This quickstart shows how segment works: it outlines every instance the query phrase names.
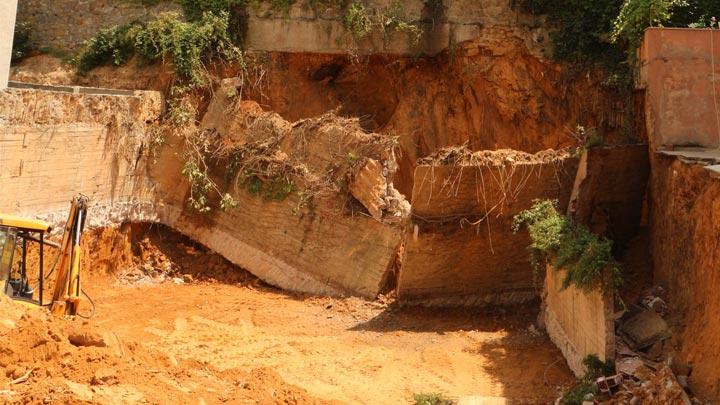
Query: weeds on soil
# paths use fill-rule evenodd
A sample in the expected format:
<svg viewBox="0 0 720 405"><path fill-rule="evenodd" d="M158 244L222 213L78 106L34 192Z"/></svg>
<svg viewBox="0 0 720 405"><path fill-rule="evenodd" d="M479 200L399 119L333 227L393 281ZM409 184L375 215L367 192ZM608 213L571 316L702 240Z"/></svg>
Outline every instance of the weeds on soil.
<svg viewBox="0 0 720 405"><path fill-rule="evenodd" d="M414 396L415 405L452 405L453 401L447 398L443 394L437 393L415 393Z"/></svg>
<svg viewBox="0 0 720 405"><path fill-rule="evenodd" d="M530 259L536 273L540 272L542 264L552 263L555 269L565 269L567 273L563 281L563 288L573 285L583 291L604 290L615 291L622 283L621 269L611 254L612 241L604 237L594 234L581 224L576 224L557 211L557 202L548 200L535 200L533 206L515 216L513 220L513 231L518 232L522 226L526 226L532 242L529 247Z"/></svg>

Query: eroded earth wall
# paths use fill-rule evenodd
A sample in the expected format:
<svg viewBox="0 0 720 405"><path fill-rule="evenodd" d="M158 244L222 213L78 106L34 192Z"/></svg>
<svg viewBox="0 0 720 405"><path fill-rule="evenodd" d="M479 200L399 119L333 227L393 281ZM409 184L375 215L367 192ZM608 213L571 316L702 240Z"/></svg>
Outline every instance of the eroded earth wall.
<svg viewBox="0 0 720 405"><path fill-rule="evenodd" d="M720 310L720 295L717 290L720 285L720 201L720 179L714 177L702 165L685 163L674 157L655 155L652 159L650 220L651 230L651 245L655 279L660 284L667 287L672 307L678 314L682 331L679 339L682 358L694 365L690 380L691 387L705 398L720 398L720 371L717 366L720 362L720 319L717 315Z"/></svg>

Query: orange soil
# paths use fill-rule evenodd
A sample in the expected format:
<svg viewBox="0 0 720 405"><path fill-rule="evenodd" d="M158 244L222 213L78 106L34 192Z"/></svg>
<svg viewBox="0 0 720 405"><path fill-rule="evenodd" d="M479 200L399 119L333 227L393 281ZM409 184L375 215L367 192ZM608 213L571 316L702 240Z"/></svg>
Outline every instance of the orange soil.
<svg viewBox="0 0 720 405"><path fill-rule="evenodd" d="M246 275L240 269L226 268L231 277L224 282L198 281L181 285L166 283L123 284L112 274L91 274L83 284L98 306L92 321L54 319L41 310L33 310L19 319L6 303L0 306L0 325L16 322L16 327L0 331L0 378L0 401L23 403L51 400L58 403L96 402L121 403L146 400L151 403L378 403L408 403L416 392L442 392L451 397L470 395L507 398L520 403L548 403L555 399L558 389L573 382L572 376L554 347L544 335L534 334L528 329L537 313L533 308L488 311L397 308L388 298L370 302L355 298L321 298L290 295L245 281ZM129 239L137 253L139 244L161 254L188 273L203 266L214 256L177 235L151 231ZM104 342L106 347L76 346L79 335L87 342ZM4 386L33 367L28 381ZM73 335L75 346L68 341Z"/></svg>

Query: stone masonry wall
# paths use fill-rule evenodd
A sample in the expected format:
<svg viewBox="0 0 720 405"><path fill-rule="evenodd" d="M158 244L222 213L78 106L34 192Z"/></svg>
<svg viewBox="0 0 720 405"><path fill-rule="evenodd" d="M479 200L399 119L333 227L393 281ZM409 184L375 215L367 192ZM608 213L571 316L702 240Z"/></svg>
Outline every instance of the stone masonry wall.
<svg viewBox="0 0 720 405"><path fill-rule="evenodd" d="M504 29L524 39L528 47L539 55L550 42L547 32L539 18L521 15L511 9L509 0L444 0L444 6L436 9L419 0L402 0L401 18L418 24L423 34L416 45L405 32L387 34L375 33L358 41L345 27L344 14L336 8L311 7L309 1L299 0L288 10L274 10L266 3L247 7L247 30L245 34L245 47L250 50L289 52L346 53L351 50L360 53L416 54L420 53L433 54L460 42L475 39L490 41L498 35L491 33L495 29ZM144 7L139 0L19 0L18 21L30 21L33 26L33 39L39 46L64 51L75 51L102 27L149 19L163 12L181 10L170 0L160 0L156 6ZM393 4L391 0L363 0L368 9L388 10Z"/></svg>
<svg viewBox="0 0 720 405"><path fill-rule="evenodd" d="M179 7L170 0L160 0L156 6L144 6L140 0L18 0L18 7L17 22L30 22L32 26L32 40L41 48L45 47L59 51L74 51L81 47L84 41L93 36L102 28L114 25L147 20L160 13L171 11L179 11Z"/></svg>

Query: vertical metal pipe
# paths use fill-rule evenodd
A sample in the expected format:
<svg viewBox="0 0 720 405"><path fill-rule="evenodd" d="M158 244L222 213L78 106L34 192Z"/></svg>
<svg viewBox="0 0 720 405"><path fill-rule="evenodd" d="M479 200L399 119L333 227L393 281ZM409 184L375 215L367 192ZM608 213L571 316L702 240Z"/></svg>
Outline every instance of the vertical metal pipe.
<svg viewBox="0 0 720 405"><path fill-rule="evenodd" d="M22 241L22 253L21 274L21 289L22 287L22 283L26 282L27 277L26 276L26 268L27 246L27 238L23 235L21 235Z"/></svg>

